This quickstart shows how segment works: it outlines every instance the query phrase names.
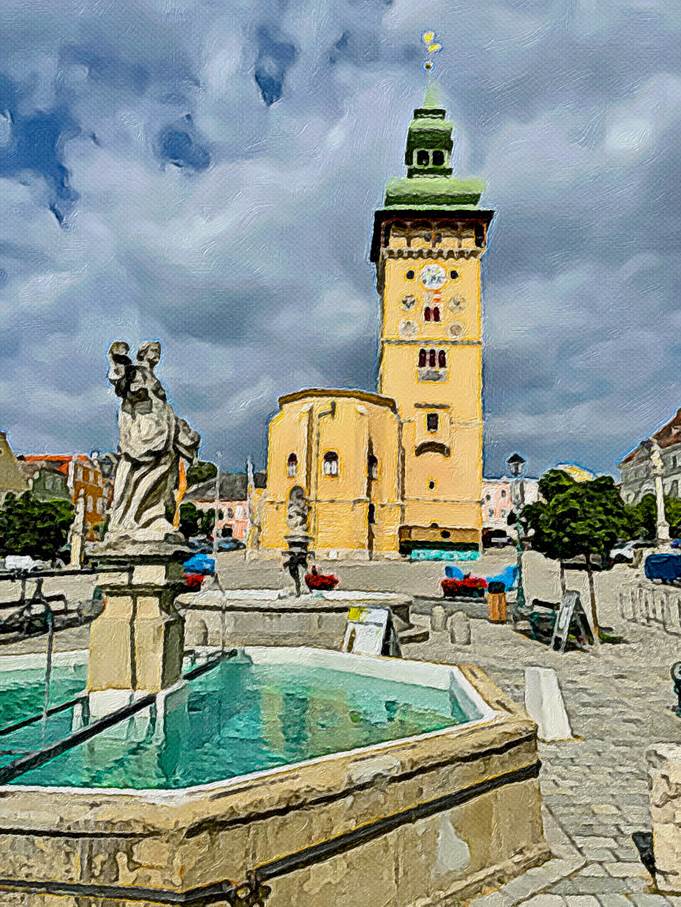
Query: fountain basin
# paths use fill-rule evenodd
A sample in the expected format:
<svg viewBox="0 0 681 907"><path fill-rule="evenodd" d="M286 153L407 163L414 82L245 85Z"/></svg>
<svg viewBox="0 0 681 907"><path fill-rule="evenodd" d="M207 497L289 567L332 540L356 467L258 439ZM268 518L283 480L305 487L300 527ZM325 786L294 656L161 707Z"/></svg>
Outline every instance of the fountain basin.
<svg viewBox="0 0 681 907"><path fill-rule="evenodd" d="M185 618L185 644L219 646L223 638L232 646L267 645L298 646L303 640L307 646L340 649L346 628L348 611L351 606L369 606L390 608L394 616L405 625L409 624L412 597L400 594L353 590L341 590L301 595L298 599L292 595L284 595L277 590L259 589L232 589L223 591L211 590L179 596L176 605Z"/></svg>
<svg viewBox="0 0 681 907"><path fill-rule="evenodd" d="M128 897L149 905L169 903L235 903L232 884L267 885L269 907L321 907L362 901L395 906L440 904L444 898L462 897L541 862L547 855L541 823L535 724L476 668L366 657L318 650L255 647L245 651L257 669L331 672L336 687L346 687L348 709L367 708L360 720L378 726L391 724L389 712L410 704L423 711L434 704L436 714L452 696L457 705L436 729L303 759L291 740L299 733L317 733L321 741L332 732L322 727L329 706L316 700L305 714L276 696L288 691L268 687L262 703L271 750L290 748L295 761L207 783L172 789L117 789L72 787L66 778L59 786L28 785L28 776L0 789L0 887L6 890L3 903L47 907L54 892L77 900L79 907L126 904ZM131 761L142 741L129 740ZM100 747L106 742L97 738L82 747ZM412 687L393 700L397 687ZM102 777L116 770L115 758ZM168 699L169 711L182 707ZM362 700L362 686L372 694Z"/></svg>

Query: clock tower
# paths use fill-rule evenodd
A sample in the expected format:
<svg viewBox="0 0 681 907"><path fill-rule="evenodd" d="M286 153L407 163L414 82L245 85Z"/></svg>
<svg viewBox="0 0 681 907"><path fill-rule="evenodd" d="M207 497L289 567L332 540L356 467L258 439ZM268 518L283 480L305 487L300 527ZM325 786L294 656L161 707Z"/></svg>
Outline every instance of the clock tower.
<svg viewBox="0 0 681 907"><path fill-rule="evenodd" d="M488 229L493 213L478 206L485 185L479 180L452 177L453 127L430 85L422 108L416 109L408 130L405 159L407 175L388 181L383 208L376 211L371 256L377 270L377 285L381 300L381 323L378 392L395 400L401 421L401 465L402 511L399 538L400 549L476 547L480 544L483 448L481 259L487 247Z"/></svg>

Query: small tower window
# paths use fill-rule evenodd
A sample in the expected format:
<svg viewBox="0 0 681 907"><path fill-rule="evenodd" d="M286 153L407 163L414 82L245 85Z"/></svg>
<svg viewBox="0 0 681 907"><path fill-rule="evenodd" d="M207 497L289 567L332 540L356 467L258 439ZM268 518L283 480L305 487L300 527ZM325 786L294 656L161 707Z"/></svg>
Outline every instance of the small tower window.
<svg viewBox="0 0 681 907"><path fill-rule="evenodd" d="M436 413L428 413L426 418L427 422L427 430L430 432L437 432L439 425L439 415Z"/></svg>
<svg viewBox="0 0 681 907"><path fill-rule="evenodd" d="M414 270L408 270L406 273L406 277L409 281L410 280L414 279L415 275L415 274Z"/></svg>
<svg viewBox="0 0 681 907"><path fill-rule="evenodd" d="M333 451L329 451L324 455L323 462L323 474L327 476L337 476L339 473L339 462L337 453Z"/></svg>
<svg viewBox="0 0 681 907"><path fill-rule="evenodd" d="M297 472L298 459L295 453L291 453L288 458L287 465L287 469L288 477L295 477Z"/></svg>
<svg viewBox="0 0 681 907"><path fill-rule="evenodd" d="M418 363L420 368L426 367L427 361L427 353L425 349L420 349L419 354L419 358Z"/></svg>
<svg viewBox="0 0 681 907"><path fill-rule="evenodd" d="M438 353L438 368L446 368L447 365L446 354L445 350L440 350Z"/></svg>
<svg viewBox="0 0 681 907"><path fill-rule="evenodd" d="M432 320L435 322L440 322L440 309L438 306L434 306L432 310Z"/></svg>
<svg viewBox="0 0 681 907"><path fill-rule="evenodd" d="M417 166L428 166L430 163L430 154L427 150L423 149L419 149L417 152Z"/></svg>
<svg viewBox="0 0 681 907"><path fill-rule="evenodd" d="M453 279L457 279L458 277L459 276L457 271L455 270L451 270L450 273L450 278Z"/></svg>
<svg viewBox="0 0 681 907"><path fill-rule="evenodd" d="M433 368L436 367L436 351L431 349L429 352L429 358L428 356L429 362L428 360L429 367Z"/></svg>
<svg viewBox="0 0 681 907"><path fill-rule="evenodd" d="M431 321L431 315L432 315L430 306L426 306L424 310L424 320L428 322Z"/></svg>
<svg viewBox="0 0 681 907"><path fill-rule="evenodd" d="M368 460L367 467L368 477L373 480L377 479L378 475L378 461L375 455L371 454L368 456Z"/></svg>
<svg viewBox="0 0 681 907"><path fill-rule="evenodd" d="M376 523L375 504L371 503L368 506L368 523L372 525Z"/></svg>
<svg viewBox="0 0 681 907"><path fill-rule="evenodd" d="M438 166L443 166L445 161L444 156L444 152L441 150L434 150L432 153L432 161L433 165Z"/></svg>
<svg viewBox="0 0 681 907"><path fill-rule="evenodd" d="M430 490L434 490L435 488L435 482L431 480L430 482L429 480L428 486ZM431 525L432 528L437 528L436 525L432 524Z"/></svg>

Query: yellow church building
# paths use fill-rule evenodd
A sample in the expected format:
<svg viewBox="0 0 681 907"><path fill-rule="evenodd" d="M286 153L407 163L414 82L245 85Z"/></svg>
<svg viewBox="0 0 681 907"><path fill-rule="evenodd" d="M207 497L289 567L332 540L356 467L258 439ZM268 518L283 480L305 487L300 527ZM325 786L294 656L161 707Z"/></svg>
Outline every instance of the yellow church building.
<svg viewBox="0 0 681 907"><path fill-rule="evenodd" d="M284 395L269 426L267 487L262 499L259 544L263 550L286 550L288 504L292 495L305 494L311 550L318 556L391 556L421 548L477 548L481 541L482 452L483 441L481 264L493 211L478 207L484 183L452 177L453 126L430 91L409 125L405 159L407 176L388 181L383 207L376 211L370 258L375 265L381 312L378 393L351 390L311 389Z"/></svg>

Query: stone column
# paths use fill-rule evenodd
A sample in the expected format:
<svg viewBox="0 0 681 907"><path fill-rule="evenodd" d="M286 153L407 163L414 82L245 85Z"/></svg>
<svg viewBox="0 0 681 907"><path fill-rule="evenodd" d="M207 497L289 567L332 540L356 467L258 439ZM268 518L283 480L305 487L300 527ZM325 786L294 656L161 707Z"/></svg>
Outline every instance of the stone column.
<svg viewBox="0 0 681 907"><path fill-rule="evenodd" d="M681 745L660 743L649 747L646 754L648 765L648 781L650 800L650 807L657 886L661 891L681 893Z"/></svg>
<svg viewBox="0 0 681 907"><path fill-rule="evenodd" d="M669 548L670 538L670 531L669 524L666 519L665 509L663 480L664 472L664 466L659 445L655 439L651 438L646 444L649 449L651 469L654 480L656 501L657 518L656 523L656 537L657 547L664 549Z"/></svg>
<svg viewBox="0 0 681 907"><path fill-rule="evenodd" d="M178 548L170 552L155 551L150 545L144 553L102 554L97 559L99 566L120 567L120 571L103 574L100 584L104 592L104 611L91 625L87 689L90 696L91 713L104 712L123 705L146 693L159 693L180 681L184 646L184 620L175 609L174 602L183 585L182 562L188 553Z"/></svg>

